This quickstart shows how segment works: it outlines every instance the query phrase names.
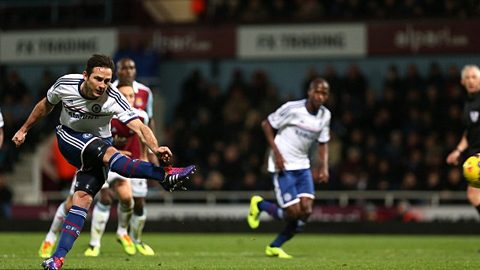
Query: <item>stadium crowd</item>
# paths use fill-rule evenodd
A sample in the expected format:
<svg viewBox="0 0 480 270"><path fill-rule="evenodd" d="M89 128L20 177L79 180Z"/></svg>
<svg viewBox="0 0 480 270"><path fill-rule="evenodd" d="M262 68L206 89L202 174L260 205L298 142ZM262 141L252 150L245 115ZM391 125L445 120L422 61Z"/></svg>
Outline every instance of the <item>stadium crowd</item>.
<svg viewBox="0 0 480 270"><path fill-rule="evenodd" d="M421 76L413 63L403 72L392 64L387 78L366 78L357 66L352 65L346 70L336 70L332 65L321 71L313 69L306 71L305 83L298 88L302 95L306 93L307 84L313 77L320 76L326 78L332 90L327 106L333 113L330 148L331 178L329 183L316 189L359 190L466 190L460 168L445 165L445 157L456 145L460 137L464 90L460 85L459 67L452 66L443 71L438 64L432 62L428 76ZM269 190L271 185L264 166L267 145L259 123L285 100L278 95L277 86L263 70L250 74L238 70L232 74L230 85L225 90L208 80L197 70L184 79L181 96L173 121L167 124L164 131L165 143L173 149L177 164L198 164L199 171L188 185L189 190ZM260 22L281 20L285 22L308 20L320 21L382 19L439 18L471 18L480 15L480 1L428 0L419 1L379 0L362 1L352 0L276 0L272 1L252 0L202 0L199 11L199 22ZM37 89L28 89L20 74L14 72L6 73L4 67L0 71L0 102L5 122L5 138L11 138L31 109L53 83L54 76L46 71ZM33 151L38 142L48 136L44 131L52 131L58 120L58 112L51 114L31 131L37 134L29 139L26 146L19 150L7 139L0 154L0 171L12 171L21 151ZM48 24L34 21L41 18L31 16L25 21L22 7L18 7L14 13L8 12L9 16L0 16L3 28L25 28ZM66 7L79 12L74 16L77 20L63 25L83 25L88 16L98 14L85 11L93 8L86 3L82 8ZM113 20L123 18L122 24L137 24L140 11L136 8L126 16L125 9L114 13ZM383 89L370 89L371 81L383 79ZM124 1L134 6L136 1ZM62 24L62 18L58 18L57 24ZM96 25L101 26L102 22L95 21Z"/></svg>
<svg viewBox="0 0 480 270"><path fill-rule="evenodd" d="M311 68L307 70L304 84L298 86L299 95L304 95L311 79L318 76L326 78L331 87L331 96L326 106L332 111L330 154L331 178L328 185L317 186L318 189L353 190L465 190L460 168L445 165L446 155L455 148L463 130L461 117L465 92L461 85L459 67L451 66L444 72L437 63L431 63L429 75L421 77L415 64L410 64L403 73L394 64L390 67L387 78L383 78L383 88L379 91L369 88L370 79L365 77L359 67L353 64L344 71L338 71L331 65L321 72ZM167 123L164 132L165 143L174 150L176 164L198 164L199 171L188 185L189 190L269 190L270 184L265 168L267 145L260 123L284 101L278 94L277 84L271 81L266 71L258 70L252 74L246 74L241 70L236 70L232 75L227 89L220 89L218 85L209 81L197 70L184 79L180 100L171 123ZM52 74L46 70L38 89L30 91L17 72L11 71L0 85L0 100L5 123L5 138L11 138L18 127L28 116L27 112L52 84ZM26 148L17 149L6 139L0 155L0 171L12 171L21 151L34 151L37 143L49 136L44 132L52 130L58 121L58 113L54 113L38 125Z"/></svg>
<svg viewBox="0 0 480 270"><path fill-rule="evenodd" d="M325 77L331 85L331 96L326 106L332 111L330 154L331 179L328 185L319 186L318 189L352 190L466 190L460 168L447 166L445 162L446 155L454 148L460 137L464 91L460 84L460 72L458 67L452 66L443 72L437 64L432 62L428 76L422 78L414 64L409 65L402 78L397 66L391 65L388 77L384 79L380 96L374 89L369 88L369 81L358 67L352 64L342 76L332 65L323 71L309 70L303 85L298 87L303 95L312 77ZM193 190L256 190L268 189L270 184L264 167L267 145L259 123L283 101L278 95L276 86L264 71L258 70L247 79L241 70L237 70L232 76L229 89L219 89L217 85L206 80L199 71L195 71L185 79L182 89L182 98L177 107L175 118L166 128L167 145L171 145L179 164L199 164L199 171L188 187Z"/></svg>
<svg viewBox="0 0 480 270"><path fill-rule="evenodd" d="M257 23L270 22L281 23L373 20L420 19L428 18L433 19L465 19L478 18L480 14L480 1L476 0L457 1L453 0L344 0L190 0L191 11L197 16L196 23L216 24L221 23ZM35 29L45 27L77 27L100 26L139 25L148 26L156 23L149 15L144 8L151 7L145 0L118 0L114 2L106 0L90 1L63 1L53 4L22 1L5 0L5 5L0 6L0 29ZM35 6L37 12L31 13L31 6ZM167 21L171 17L168 13L165 17ZM159 13L164 13L166 9L161 9Z"/></svg>
<svg viewBox="0 0 480 270"><path fill-rule="evenodd" d="M402 19L429 18L473 18L480 16L480 2L476 0L466 1L444 0L423 0L419 1L411 0L369 0L365 1L355 0L261 0L249 0L245 1L233 0L199 0L199 2L206 2L205 8L201 10L199 17L201 21L212 22L257 22L276 21L280 22L293 21L366 20Z"/></svg>

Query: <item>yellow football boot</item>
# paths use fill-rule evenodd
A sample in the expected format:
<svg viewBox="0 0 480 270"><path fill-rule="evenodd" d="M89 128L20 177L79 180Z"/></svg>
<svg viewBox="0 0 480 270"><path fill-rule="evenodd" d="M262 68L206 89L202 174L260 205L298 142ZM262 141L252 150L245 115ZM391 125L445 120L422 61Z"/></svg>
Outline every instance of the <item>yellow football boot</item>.
<svg viewBox="0 0 480 270"><path fill-rule="evenodd" d="M135 244L137 251L141 254L147 256L151 256L155 255L155 253L152 248L148 245L143 243L144 242L140 242Z"/></svg>
<svg viewBox="0 0 480 270"><path fill-rule="evenodd" d="M123 247L125 252L129 255L135 255L136 253L136 248L133 242L129 236L130 235L126 234L122 236L117 235L117 241L122 244Z"/></svg>
<svg viewBox="0 0 480 270"><path fill-rule="evenodd" d="M249 226L253 229L259 228L258 227L260 223L260 214L261 212L259 208L258 207L258 203L262 201L264 199L261 197L256 195L252 197L250 203L250 207L249 214L247 218Z"/></svg>
<svg viewBox="0 0 480 270"><path fill-rule="evenodd" d="M293 257L285 252L282 248L278 247L273 247L267 246L266 249L266 255L272 257L276 257L285 259L289 259L293 258Z"/></svg>
<svg viewBox="0 0 480 270"><path fill-rule="evenodd" d="M38 252L39 256L42 258L48 258L52 256L53 252L54 244L56 244L51 242L45 241L43 241L41 246Z"/></svg>
<svg viewBox="0 0 480 270"><path fill-rule="evenodd" d="M89 245L89 246L85 252L84 253L85 256L90 257L98 257L100 253L100 247L96 246Z"/></svg>

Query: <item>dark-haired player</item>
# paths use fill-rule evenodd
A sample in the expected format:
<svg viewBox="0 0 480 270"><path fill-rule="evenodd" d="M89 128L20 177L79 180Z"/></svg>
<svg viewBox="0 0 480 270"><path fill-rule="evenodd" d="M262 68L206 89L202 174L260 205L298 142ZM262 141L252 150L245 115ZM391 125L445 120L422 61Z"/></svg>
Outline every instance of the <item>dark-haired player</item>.
<svg viewBox="0 0 480 270"><path fill-rule="evenodd" d="M308 98L300 100L287 102L274 112L269 115L267 119L262 122L262 127L271 150L268 161L268 167L274 186L277 203L269 202L258 196L252 196L247 224L254 230L259 226L261 212L265 212L276 219L286 221L287 225L266 249L266 256L288 259L293 257L282 250L282 245L302 230L312 212L314 196L314 185L313 180L320 182L327 182L329 177L328 168L328 147L331 113L324 105L329 96L330 90L329 85L325 79L317 78L312 81L307 92ZM309 152L313 143L316 143L320 161L319 174L312 177L310 166Z"/></svg>
<svg viewBox="0 0 480 270"><path fill-rule="evenodd" d="M110 126L111 118L115 116L137 134L140 138L158 158L168 161L173 154L168 147L158 146L157 141L150 128L141 122L125 98L111 83L114 68L114 64L110 57L105 55L96 54L87 60L85 71L81 74L72 74L63 76L49 89L45 98L38 102L23 126L17 131L12 140L18 147L24 143L27 133L36 122L51 112L56 104L61 104L62 108L59 125L56 130L57 137L60 151L69 163L77 167L75 192L73 196L73 204L63 223L58 245L53 255L42 262L44 269L55 270L61 268L67 255L81 231L93 198L98 192L105 181L108 171L111 170L127 177L150 178L159 181L166 190L173 190L178 183L188 178L196 170L194 165L183 168L173 168L169 170L151 163L129 158L119 153L112 145Z"/></svg>

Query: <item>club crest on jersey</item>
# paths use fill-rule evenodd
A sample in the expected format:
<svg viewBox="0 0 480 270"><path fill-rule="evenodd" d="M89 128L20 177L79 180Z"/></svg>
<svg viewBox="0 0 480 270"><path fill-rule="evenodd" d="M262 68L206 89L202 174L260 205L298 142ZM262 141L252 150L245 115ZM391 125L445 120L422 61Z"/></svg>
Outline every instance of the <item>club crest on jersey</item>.
<svg viewBox="0 0 480 270"><path fill-rule="evenodd" d="M470 111L470 117L472 122L475 123L478 121L479 115L479 111Z"/></svg>
<svg viewBox="0 0 480 270"><path fill-rule="evenodd" d="M82 138L88 139L92 137L93 135L90 133L85 133L81 135L84 137Z"/></svg>
<svg viewBox="0 0 480 270"><path fill-rule="evenodd" d="M101 110L101 106L97 104L94 104L92 107L92 111L95 113L99 113Z"/></svg>
<svg viewBox="0 0 480 270"><path fill-rule="evenodd" d="M292 198L292 194L290 193L285 193L283 196L284 200L286 201L290 201Z"/></svg>
<svg viewBox="0 0 480 270"><path fill-rule="evenodd" d="M135 100L135 106L138 107L142 107L143 105L143 100L139 97L138 96Z"/></svg>

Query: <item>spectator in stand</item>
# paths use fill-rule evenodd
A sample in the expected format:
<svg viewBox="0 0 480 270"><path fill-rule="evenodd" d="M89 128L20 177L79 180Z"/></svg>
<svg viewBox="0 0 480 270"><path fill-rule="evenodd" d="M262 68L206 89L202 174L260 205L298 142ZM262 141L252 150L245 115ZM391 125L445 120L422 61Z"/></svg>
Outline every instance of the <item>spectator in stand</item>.
<svg viewBox="0 0 480 270"><path fill-rule="evenodd" d="M447 169L446 176L445 190L456 191L464 191L469 188L468 187L468 186L463 178L462 172L461 168L455 167L451 167Z"/></svg>
<svg viewBox="0 0 480 270"><path fill-rule="evenodd" d="M323 76L328 82L332 89L337 89L341 94L344 90L344 83L342 79L338 74L336 69L334 65L329 64L325 67ZM336 95L339 96L339 94Z"/></svg>
<svg viewBox="0 0 480 270"><path fill-rule="evenodd" d="M425 189L423 190L436 191L440 191L444 189L441 176L441 173L438 171L432 171L427 174L426 181Z"/></svg>
<svg viewBox="0 0 480 270"><path fill-rule="evenodd" d="M317 20L323 18L325 13L324 8L321 3L320 1L314 0L297 0L297 8L295 12L294 10L294 18L301 21Z"/></svg>
<svg viewBox="0 0 480 270"><path fill-rule="evenodd" d="M315 67L314 66L310 66L307 70L306 75L302 83L301 88L302 89L308 89L309 85L313 79L317 78L318 77L318 73ZM308 97L307 93L304 93L304 91L302 91L303 98L304 98Z"/></svg>
<svg viewBox="0 0 480 270"><path fill-rule="evenodd" d="M356 0L348 0L350 1L346 1L346 4L344 10L343 15L345 19L350 19L365 18L366 16L366 12L364 6L364 1Z"/></svg>
<svg viewBox="0 0 480 270"><path fill-rule="evenodd" d="M396 186L397 180L397 176L398 176L397 172L393 169L392 168L392 163L386 159L380 158L378 165L378 170L377 179L376 183L372 183L373 185L373 189L376 190L381 190L385 191L390 190L394 190L398 187Z"/></svg>
<svg viewBox="0 0 480 270"><path fill-rule="evenodd" d="M205 190L216 191L222 190L224 189L225 181L225 177L220 171L214 170L210 172L209 172L205 181Z"/></svg>
<svg viewBox="0 0 480 270"><path fill-rule="evenodd" d="M400 16L407 18L416 18L414 17L420 18L424 15L424 11L420 1L410 0L404 0L402 4L400 5L399 9Z"/></svg>
<svg viewBox="0 0 480 270"><path fill-rule="evenodd" d="M351 97L352 101L352 111L356 112L360 111L363 106L365 102L365 94L367 90L368 83L365 77L362 73L358 65L352 64L348 66L344 80L345 92Z"/></svg>
<svg viewBox="0 0 480 270"><path fill-rule="evenodd" d="M271 4L270 9L271 19L275 21L283 21L286 19L291 19L292 15L291 11L294 7L294 5L290 3L286 0L273 0Z"/></svg>
<svg viewBox="0 0 480 270"><path fill-rule="evenodd" d="M340 183L340 190L358 190L358 186L360 181L360 178L364 173L363 169L364 165L361 158L362 154L360 149L358 147L354 147L350 146L347 151L345 159L341 162L338 168L338 175Z"/></svg>
<svg viewBox="0 0 480 270"><path fill-rule="evenodd" d="M246 22L255 22L266 21L269 17L270 16L269 11L261 0L249 0L247 6L243 11L240 16L240 20Z"/></svg>
<svg viewBox="0 0 480 270"><path fill-rule="evenodd" d="M241 15L242 5L242 1L219 0L215 1L207 1L214 7L210 7L213 13L208 15L209 20L216 22L228 22L237 21Z"/></svg>
<svg viewBox="0 0 480 270"><path fill-rule="evenodd" d="M413 89L420 91L423 91L424 87L424 80L419 73L418 68L414 63L410 63L407 67L406 69L405 76L403 79L403 83L404 89L408 90Z"/></svg>
<svg viewBox="0 0 480 270"><path fill-rule="evenodd" d="M425 81L426 86L434 85L438 89L443 93L446 85L445 78L445 77L442 72L440 66L437 62L432 62L429 68L429 72Z"/></svg>
<svg viewBox="0 0 480 270"><path fill-rule="evenodd" d="M400 92L403 88L402 80L398 72L398 67L395 65L390 65L388 69L386 78L384 80L383 85L383 89L391 89L395 91L395 93L400 94Z"/></svg>
<svg viewBox="0 0 480 270"><path fill-rule="evenodd" d="M6 96L10 96L13 98L13 102L16 103L20 103L25 95L29 94L29 90L24 82L20 77L19 73L16 71L12 71L9 75L6 83L4 87L4 91L0 92L0 100L4 101L6 98Z"/></svg>

